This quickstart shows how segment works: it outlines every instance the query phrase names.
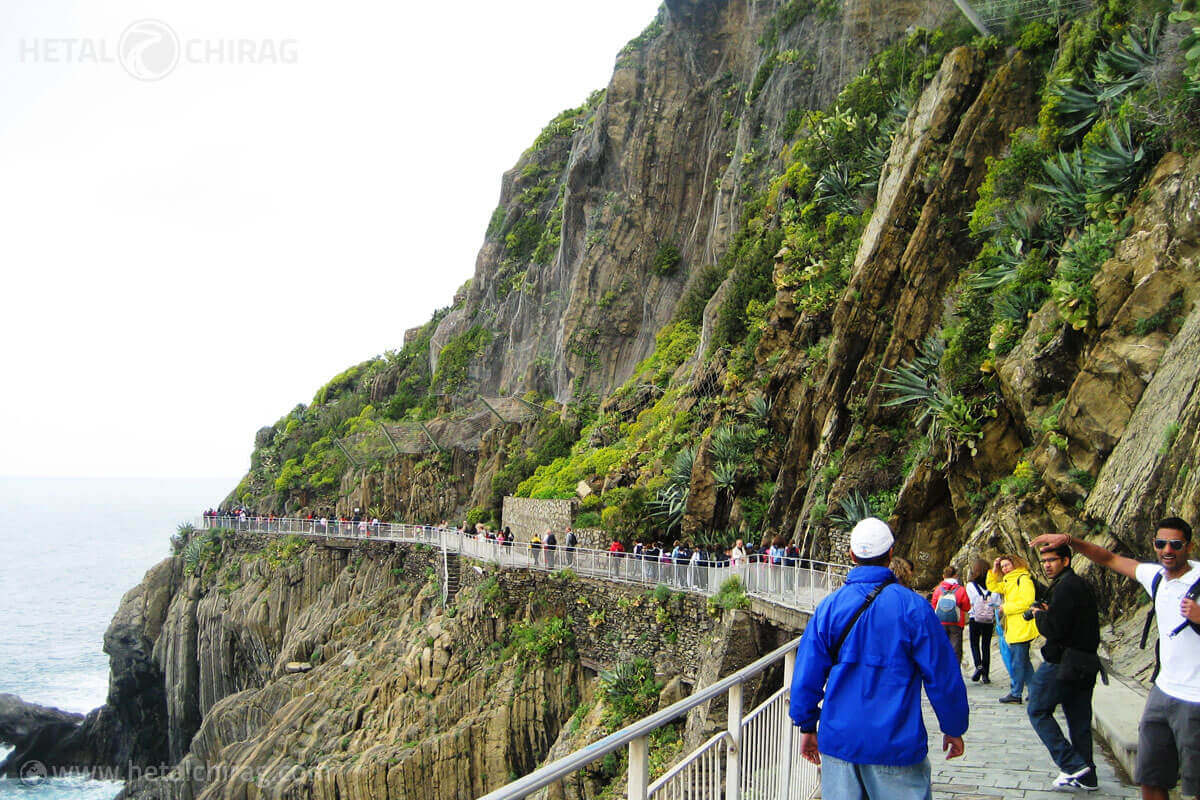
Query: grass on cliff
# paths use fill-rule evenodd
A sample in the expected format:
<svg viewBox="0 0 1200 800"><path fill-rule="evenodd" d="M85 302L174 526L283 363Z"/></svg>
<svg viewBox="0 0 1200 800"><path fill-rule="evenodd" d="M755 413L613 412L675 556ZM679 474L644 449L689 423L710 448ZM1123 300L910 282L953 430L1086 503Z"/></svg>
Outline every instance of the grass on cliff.
<svg viewBox="0 0 1200 800"><path fill-rule="evenodd" d="M719 614L721 610L728 610L745 609L751 605L743 583L738 576L731 576L722 583L717 593L708 599L707 608L710 615L715 616Z"/></svg>
<svg viewBox="0 0 1200 800"><path fill-rule="evenodd" d="M309 540L297 535L272 538L267 544L248 558L253 561L262 561L273 570L283 567L292 566L300 564L304 553L310 549L312 544Z"/></svg>

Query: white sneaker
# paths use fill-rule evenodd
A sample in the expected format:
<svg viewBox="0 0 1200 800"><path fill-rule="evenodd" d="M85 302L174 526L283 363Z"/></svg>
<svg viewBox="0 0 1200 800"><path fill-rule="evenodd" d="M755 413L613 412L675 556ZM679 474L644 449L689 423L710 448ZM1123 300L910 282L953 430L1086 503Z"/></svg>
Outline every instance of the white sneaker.
<svg viewBox="0 0 1200 800"><path fill-rule="evenodd" d="M1091 767L1086 767L1074 773L1059 772L1052 785L1054 789L1065 789L1069 790L1080 789L1087 791L1097 791L1098 783Z"/></svg>

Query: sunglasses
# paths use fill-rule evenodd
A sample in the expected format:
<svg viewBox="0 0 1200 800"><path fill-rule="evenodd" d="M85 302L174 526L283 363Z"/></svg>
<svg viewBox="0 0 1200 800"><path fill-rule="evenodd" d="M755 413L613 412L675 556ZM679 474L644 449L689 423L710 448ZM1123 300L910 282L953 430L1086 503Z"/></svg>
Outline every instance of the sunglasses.
<svg viewBox="0 0 1200 800"><path fill-rule="evenodd" d="M1177 540L1155 539L1154 544L1155 548L1161 550L1169 547L1172 550L1177 552L1182 550L1186 543L1184 540Z"/></svg>

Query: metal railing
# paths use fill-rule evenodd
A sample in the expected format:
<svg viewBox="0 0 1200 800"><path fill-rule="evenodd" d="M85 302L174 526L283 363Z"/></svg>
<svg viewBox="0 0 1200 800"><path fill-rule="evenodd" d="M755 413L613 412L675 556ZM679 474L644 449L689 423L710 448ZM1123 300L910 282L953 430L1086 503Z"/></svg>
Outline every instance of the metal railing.
<svg viewBox="0 0 1200 800"><path fill-rule="evenodd" d="M568 569L578 575L652 587L662 584L673 589L708 596L715 595L728 578L738 576L747 595L797 610L812 610L823 598L842 585L848 566L800 559L771 559L761 554L732 563L727 560L692 560L678 563L668 560L640 557L630 553L578 548L536 546L528 542L499 542L494 539L482 539L451 528L380 522L252 517L201 517L200 528L228 528L243 532L420 543L507 568L517 568L551 572Z"/></svg>
<svg viewBox="0 0 1200 800"><path fill-rule="evenodd" d="M819 786L818 768L799 757L800 739L787 716L787 705L798 640L794 640L750 665L679 702L529 774L484 796L481 800L517 800L564 779L597 760L624 747L628 750L627 800L741 800L806 800L814 796ZM659 778L649 782L649 734L724 693L728 699L727 727ZM744 685L782 659L784 668L783 685L751 713L742 717Z"/></svg>
<svg viewBox="0 0 1200 800"><path fill-rule="evenodd" d="M989 35L1001 31L1012 23L1023 24L1036 19L1052 19L1060 21L1066 18L1082 15L1092 8L1092 0L954 0L955 3L976 29L983 35Z"/></svg>

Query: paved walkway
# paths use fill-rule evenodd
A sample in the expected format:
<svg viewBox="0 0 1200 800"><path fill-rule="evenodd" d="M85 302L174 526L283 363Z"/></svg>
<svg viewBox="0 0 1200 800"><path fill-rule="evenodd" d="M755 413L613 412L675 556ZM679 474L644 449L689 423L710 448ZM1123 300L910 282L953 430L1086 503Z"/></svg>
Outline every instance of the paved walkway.
<svg viewBox="0 0 1200 800"><path fill-rule="evenodd" d="M1034 798L1064 798L1072 795L1100 800L1128 800L1139 796L1139 789L1120 780L1112 762L1097 742L1095 752L1100 789L1095 792L1055 790L1050 785L1059 772L1032 728L1023 705L1000 704L997 699L1008 691L1009 681L997 648L993 648L990 685L970 682L973 668L964 667L970 710L970 727L964 738L966 748L963 757L948 762L942 756L937 721L926 699L924 703L925 721L930 734L930 757L933 773L934 797L957 800ZM964 641L964 659L970 663L969 649ZM1057 716L1061 727L1067 729L1060 711Z"/></svg>

